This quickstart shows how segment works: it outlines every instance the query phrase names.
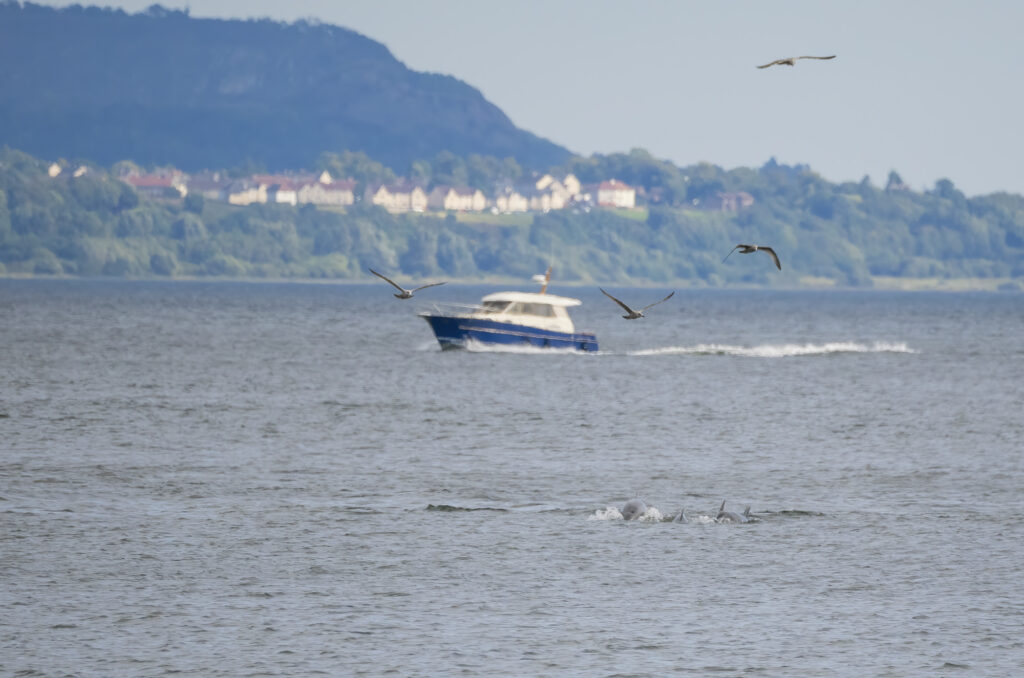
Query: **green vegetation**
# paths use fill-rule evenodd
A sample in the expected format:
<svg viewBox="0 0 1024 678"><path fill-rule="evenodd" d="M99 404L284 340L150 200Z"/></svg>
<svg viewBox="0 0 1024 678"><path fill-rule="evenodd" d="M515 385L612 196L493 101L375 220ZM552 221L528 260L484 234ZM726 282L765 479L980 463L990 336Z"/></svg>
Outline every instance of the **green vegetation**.
<svg viewBox="0 0 1024 678"><path fill-rule="evenodd" d="M16 150L0 149L0 274L138 277L218 276L225 277L364 279L368 267L414 278L435 277L470 280L526 279L553 262L562 282L679 285L859 286L963 288L965 279L982 280L987 288L1018 289L1024 276L1024 197L1002 193L968 199L947 180L938 181L934 190L919 194L902 188L895 175L886 190L868 182L830 184L805 167L786 167L771 162L759 169L723 170L710 164L680 169L639 152L573 161L598 175L613 165L618 176L649 181L638 185L650 204L640 210L569 209L526 215L458 214L393 214L360 203L343 211L281 205L233 206L210 200L149 201L99 167L75 178L68 171L50 178L46 163ZM701 209L701 202L722 191L750 193L754 204L736 211ZM760 254L722 258L738 242L773 245L784 262L780 273ZM671 203L667 188L677 192Z"/></svg>
<svg viewBox="0 0 1024 678"><path fill-rule="evenodd" d="M476 89L450 76L411 71L380 43L348 29L311 21L193 19L188 13L154 5L141 13L76 5L60 9L36 4L0 0L0 143L43 157L84 157L107 166L128 157L142 164L169 163L186 170L246 166L251 170L313 167L323 151L361 151L404 175L415 161L447 151L461 158L476 153L502 158L511 157L524 166L537 167L563 162L571 155L566 149L514 126L505 114Z"/></svg>

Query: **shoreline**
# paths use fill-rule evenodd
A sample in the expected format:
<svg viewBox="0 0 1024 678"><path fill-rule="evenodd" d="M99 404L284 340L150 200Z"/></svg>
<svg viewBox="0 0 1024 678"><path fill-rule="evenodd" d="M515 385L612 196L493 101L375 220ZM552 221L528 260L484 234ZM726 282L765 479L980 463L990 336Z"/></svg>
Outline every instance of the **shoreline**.
<svg viewBox="0 0 1024 678"><path fill-rule="evenodd" d="M696 290L834 291L923 292L999 292L1003 293L1024 292L1024 279L1006 278L921 278L873 277L872 287L853 287L837 285L834 279L806 276L800 279L803 284L794 286L732 285L713 286L689 281L654 282L650 281L623 283L612 281L566 281L557 283L557 287L578 288L599 285L616 285L639 289L646 288L672 288ZM125 277L47 275L0 273L0 280L38 280L95 281L136 283L161 282L190 282L260 284L355 285L380 284L377 280L363 279L187 276L131 278ZM528 280L506 277L488 278L446 278L445 283L462 285L503 285L512 286L533 284ZM422 280L431 281L434 276Z"/></svg>

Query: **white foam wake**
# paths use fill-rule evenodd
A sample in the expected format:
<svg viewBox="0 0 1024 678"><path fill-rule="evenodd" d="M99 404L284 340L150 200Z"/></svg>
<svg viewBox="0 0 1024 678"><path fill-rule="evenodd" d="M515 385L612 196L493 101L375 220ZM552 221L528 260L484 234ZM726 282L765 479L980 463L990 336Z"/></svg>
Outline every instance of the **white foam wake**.
<svg viewBox="0 0 1024 678"><path fill-rule="evenodd" d="M775 358L824 355L840 353L918 353L913 349L909 348L905 342L874 342L869 344L849 341L843 342L829 342L821 344L769 344L750 347L724 344L698 344L691 346L666 347L633 351L629 355L645 356L652 355L724 355L763 358Z"/></svg>
<svg viewBox="0 0 1024 678"><path fill-rule="evenodd" d="M572 348L541 347L524 344L494 344L468 340L464 347L468 352L487 353L502 353L536 355L586 355L587 352Z"/></svg>
<svg viewBox="0 0 1024 678"><path fill-rule="evenodd" d="M603 521L614 520L624 520L621 512L617 507L610 506L603 509L599 509L589 516L587 520L599 520ZM648 506L646 511L634 520L644 522L662 522L666 517L655 507Z"/></svg>

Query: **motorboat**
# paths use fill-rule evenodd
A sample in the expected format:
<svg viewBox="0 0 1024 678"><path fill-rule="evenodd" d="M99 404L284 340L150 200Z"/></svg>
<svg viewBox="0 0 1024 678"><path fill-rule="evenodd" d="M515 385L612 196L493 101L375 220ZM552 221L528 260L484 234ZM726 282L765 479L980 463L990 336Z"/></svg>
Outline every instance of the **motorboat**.
<svg viewBox="0 0 1024 678"><path fill-rule="evenodd" d="M543 283L541 291L536 293L509 291L487 294L475 305L436 304L431 310L418 313L431 327L442 349L472 348L476 346L519 346L593 352L599 350L595 334L591 332L577 332L568 309L582 304L581 300L547 293L551 269L546 274L534 276L534 281Z"/></svg>

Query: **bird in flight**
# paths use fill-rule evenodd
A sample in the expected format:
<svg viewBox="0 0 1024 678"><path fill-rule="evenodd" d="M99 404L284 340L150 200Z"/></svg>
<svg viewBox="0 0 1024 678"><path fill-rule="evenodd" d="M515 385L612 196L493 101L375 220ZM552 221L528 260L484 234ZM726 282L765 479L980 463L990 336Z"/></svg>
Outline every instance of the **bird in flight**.
<svg viewBox="0 0 1024 678"><path fill-rule="evenodd" d="M731 250L723 260L723 263L734 252L739 249L741 254L754 253L752 252L762 251L768 253L771 257L778 269L781 270L781 264L779 258L772 248L763 246L744 244L739 244Z"/></svg>
<svg viewBox="0 0 1024 678"><path fill-rule="evenodd" d="M757 68L762 69L776 65L784 65L795 66L796 60L803 59L812 59L827 60L835 58L835 54L830 56L803 56L780 59L771 62L757 67Z"/></svg>
<svg viewBox="0 0 1024 678"><path fill-rule="evenodd" d="M623 316L622 317L628 320L636 319L644 316L644 311L671 298L674 294L674 291L668 294L665 298L636 310L631 308L620 300L606 292L603 288L599 288L601 292L621 306L628 314Z"/></svg>
<svg viewBox="0 0 1024 678"><path fill-rule="evenodd" d="M399 290L399 294L394 294L395 297L401 299L407 299L413 297L415 292L426 288L444 284L444 282L437 282L424 285L411 289L406 289L400 286L385 276L369 268L370 272L384 280Z"/></svg>

